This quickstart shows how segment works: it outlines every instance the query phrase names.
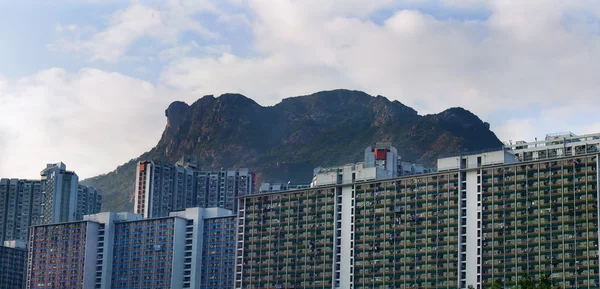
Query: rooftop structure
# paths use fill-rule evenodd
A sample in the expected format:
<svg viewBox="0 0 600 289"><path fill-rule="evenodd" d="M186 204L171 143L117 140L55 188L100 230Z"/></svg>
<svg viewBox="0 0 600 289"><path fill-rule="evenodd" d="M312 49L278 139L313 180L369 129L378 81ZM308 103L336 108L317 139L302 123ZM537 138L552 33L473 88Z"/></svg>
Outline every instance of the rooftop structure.
<svg viewBox="0 0 600 289"><path fill-rule="evenodd" d="M259 188L259 192L274 192L292 190L302 189L310 187L310 185L309 184L305 184L277 183L262 183Z"/></svg>
<svg viewBox="0 0 600 289"><path fill-rule="evenodd" d="M385 179L401 176L428 173L436 170L424 168L422 164L413 164L406 162L401 162L396 149L389 143L378 143L374 146L370 146L365 149L364 158L364 162L360 162L332 167L318 167L313 170L313 179L310 186L313 187L336 184L346 184L365 181Z"/></svg>
<svg viewBox="0 0 600 289"><path fill-rule="evenodd" d="M537 140L532 142L518 141L514 144L510 143L505 146L505 149L510 151L517 156L520 161L524 161L544 159L566 156L575 156L583 154L599 152L598 148L600 144L600 134L596 134L576 135L571 132L563 132L561 133L547 134L545 139L540 141Z"/></svg>

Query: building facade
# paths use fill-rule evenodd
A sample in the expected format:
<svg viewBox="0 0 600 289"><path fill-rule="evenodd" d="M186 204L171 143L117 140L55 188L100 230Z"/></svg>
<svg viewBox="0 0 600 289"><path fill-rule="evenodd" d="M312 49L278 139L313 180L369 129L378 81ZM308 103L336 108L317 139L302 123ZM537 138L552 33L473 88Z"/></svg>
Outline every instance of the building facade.
<svg viewBox="0 0 600 289"><path fill-rule="evenodd" d="M42 220L42 182L33 180L7 179L0 179L0 241L13 240L27 240L29 226L33 224L39 224Z"/></svg>
<svg viewBox="0 0 600 289"><path fill-rule="evenodd" d="M43 215L43 224L75 221L78 189L78 175L71 171L67 171L64 163L58 163L56 164L48 164L46 168L40 173L42 177L44 198L43 199L44 208Z"/></svg>
<svg viewBox="0 0 600 289"><path fill-rule="evenodd" d="M101 208L102 198L101 191L93 187L78 185L77 198L76 208L75 212L75 220L82 220L84 215L94 214L100 212Z"/></svg>
<svg viewBox="0 0 600 289"><path fill-rule="evenodd" d="M24 242L8 241L4 242L4 246L0 246L0 283L4 289L23 289L25 284L25 278L27 254Z"/></svg>
<svg viewBox="0 0 600 289"><path fill-rule="evenodd" d="M30 238L28 246L28 256L26 288L62 288L66 289L87 288L95 288L96 254L98 250L98 239L99 223L85 221L77 221L68 223L33 226L30 232Z"/></svg>
<svg viewBox="0 0 600 289"><path fill-rule="evenodd" d="M548 139L536 159L523 160L518 153L524 152L506 148L493 151L454 156L438 160L438 172L380 180L350 182L299 190L256 194L239 198L238 238L235 288L466 288L471 284L476 288L487 288L496 280L506 288L516 285L519 277L526 272L537 278L546 273L562 288L598 288L600 284L598 244L598 157L596 136L571 137L570 141L557 143L555 138ZM530 148L530 144L519 143Z"/></svg>
<svg viewBox="0 0 600 289"><path fill-rule="evenodd" d="M134 211L146 218L152 218L168 216L170 212L196 207L210 208L217 207L232 210L237 208L236 197L253 193L253 174L247 169L241 169L214 171L200 171L194 163L181 161L174 165L160 163L148 161L140 161L137 165L134 205Z"/></svg>
<svg viewBox="0 0 600 289"><path fill-rule="evenodd" d="M28 230L31 225L35 225L77 220L81 220L83 215L96 213L100 211L101 201L101 191L94 188L78 185L78 178L75 173L66 171L64 163L50 164L42 172L42 180L10 179L0 179L0 241L15 240L26 242L29 238Z"/></svg>
<svg viewBox="0 0 600 289"><path fill-rule="evenodd" d="M201 288L206 289L218 289L233 288L234 273L235 265L235 256L236 252L235 248L236 242L235 238L237 229L235 215L206 219L204 223L201 277Z"/></svg>
<svg viewBox="0 0 600 289"><path fill-rule="evenodd" d="M34 226L30 233L26 288L79 288L116 289L121 288L136 289L151 288L155 289L186 288L231 288L233 284L233 276L235 257L234 247L236 234L235 217L231 211L218 208L189 208L184 211L172 212L170 216L143 220L141 215L130 213L102 213L85 216L83 221ZM205 229L210 236L204 237ZM218 272L209 269L218 268Z"/></svg>

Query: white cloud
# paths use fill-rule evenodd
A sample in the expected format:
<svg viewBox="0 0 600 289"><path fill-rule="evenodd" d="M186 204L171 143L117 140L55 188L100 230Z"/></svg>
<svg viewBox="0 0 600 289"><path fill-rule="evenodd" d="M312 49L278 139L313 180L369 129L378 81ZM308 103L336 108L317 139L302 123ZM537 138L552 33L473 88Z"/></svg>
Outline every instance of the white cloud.
<svg viewBox="0 0 600 289"><path fill-rule="evenodd" d="M78 26L73 24L69 25L65 25L57 24L55 28L57 32L68 31L74 31L78 29Z"/></svg>
<svg viewBox="0 0 600 289"><path fill-rule="evenodd" d="M536 129L536 118L526 117L524 118L519 118L511 119L507 121L500 127L494 130L498 138L502 141L507 143L510 142L514 143L521 140L529 141L533 141L533 138L537 136L538 131Z"/></svg>
<svg viewBox="0 0 600 289"><path fill-rule="evenodd" d="M231 0L236 6L249 9L248 13L227 14L208 2L170 0L160 5L149 6L136 2L112 15L106 28L89 36L55 43L53 48L86 53L92 59L110 61L133 59L140 74L145 67L140 59L165 67L161 70L159 84L153 84L119 74L92 69L71 73L58 69L45 70L18 81L8 82L0 77L0 106L10 113L0 115L0 150L4 161L0 163L0 174L12 171L37 173L44 162L63 160L73 169L86 176L111 170L118 164L141 153L155 144L164 124L163 111L171 100L192 100L200 95L240 92L265 105L272 105L286 97L337 88L359 89L371 94L381 94L413 107L421 113L435 113L452 106L463 106L489 121L501 140L531 140L548 132L570 130L579 133L600 131L600 120L593 108L600 106L599 92L600 58L600 3L592 0L568 1L487 1L461 0L425 1L427 5L441 5L440 8L486 10L490 18L462 19L454 17L435 17L425 12L438 9L395 11L377 25L369 17L400 2L420 2L416 0L397 1L385 0L364 1L360 0L301 1ZM253 37L250 49L236 46L236 39L222 39L193 18L200 12L216 16L217 24L248 25ZM127 51L138 39L149 38L161 42L159 55L129 56ZM219 38L219 44L180 43L181 33L190 31L207 38Z"/></svg>
<svg viewBox="0 0 600 289"><path fill-rule="evenodd" d="M107 28L83 39L78 38L72 39L63 39L47 46L52 50L68 52L84 52L90 55L90 60L100 60L110 62L118 61L125 56L127 51L136 41L145 37L149 37L165 45L176 46L181 34L187 31L195 33L206 38L217 38L218 34L205 28L202 24L195 20L194 16L202 12L207 13L222 14L210 1L192 1L170 0L160 5L148 6L138 2L134 2L125 9L113 13L109 18ZM69 27L59 26L55 29L61 31Z"/></svg>
<svg viewBox="0 0 600 289"><path fill-rule="evenodd" d="M593 30L596 24L589 21L580 25L568 25L577 15L599 10L600 3L585 1L530 1L524 2L490 1L446 1L444 5L459 7L487 7L492 16L483 20L439 19L415 10L400 10L384 21L384 25L376 25L365 16L393 4L389 1L373 1L371 7L345 1L278 1L249 0L254 41L253 46L255 53L246 58L226 53L212 57L187 58L172 62L162 73L162 81L173 87L208 93L217 93L229 91L247 93L265 104L274 104L283 97L313 92L317 89L334 88L358 88L373 94L382 94L414 107L424 113L437 112L451 106L463 106L484 117L497 110L521 110L528 107L545 109L553 105L567 105L571 101L595 103L600 88L595 78L600 74L600 35Z"/></svg>
<svg viewBox="0 0 600 289"><path fill-rule="evenodd" d="M99 173L106 172L152 148L159 138L165 123L164 110L173 98L185 99L183 96L156 85L117 73L112 73L96 69L84 69L76 73L70 73L58 68L51 68L9 83L4 89L0 89L0 102L3 112L0 116L0 147L0 175L7 177L18 177L39 178L38 173L46 163L64 161L70 169L74 170L82 177L90 177Z"/></svg>
<svg viewBox="0 0 600 289"><path fill-rule="evenodd" d="M159 60L164 61L170 60L176 58L181 58L187 55L194 47L191 45L183 45L181 46L177 46L162 50L159 54L158 56Z"/></svg>

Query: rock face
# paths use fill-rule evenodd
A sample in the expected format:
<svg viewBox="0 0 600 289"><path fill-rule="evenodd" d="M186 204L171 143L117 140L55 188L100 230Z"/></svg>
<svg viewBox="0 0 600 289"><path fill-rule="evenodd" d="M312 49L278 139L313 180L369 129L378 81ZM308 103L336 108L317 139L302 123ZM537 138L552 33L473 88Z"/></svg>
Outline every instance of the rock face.
<svg viewBox="0 0 600 289"><path fill-rule="evenodd" d="M131 210L134 184L135 162L140 159L174 162L183 154L193 154L199 156L199 163L204 169L227 167L249 167L256 171L259 184L263 181L300 182L308 183L312 176L312 169L317 166L337 165L362 160L364 148L378 141L391 141L404 160L423 163L433 167L437 155L462 151L498 147L503 145L489 128L489 124L482 122L477 116L462 108L451 108L437 114L421 116L413 109L397 101L390 101L382 96L373 97L361 91L336 90L319 92L308 96L291 97L272 107L263 107L241 94L225 94L218 97L206 96L189 105L182 102L174 102L166 109L167 124L159 143L150 151L107 174L88 179L85 183L102 189L105 193L103 209L116 211Z"/></svg>

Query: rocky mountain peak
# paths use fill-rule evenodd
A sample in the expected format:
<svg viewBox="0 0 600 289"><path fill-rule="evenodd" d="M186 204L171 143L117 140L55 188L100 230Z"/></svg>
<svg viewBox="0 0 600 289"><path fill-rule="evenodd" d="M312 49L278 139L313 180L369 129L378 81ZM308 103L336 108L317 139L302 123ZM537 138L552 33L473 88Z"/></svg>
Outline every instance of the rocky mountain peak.
<svg viewBox="0 0 600 289"><path fill-rule="evenodd" d="M339 89L319 92L310 95L287 98L272 107L263 107L251 99L240 94L226 94L216 97L209 95L201 98L189 106L182 102L174 102L166 109L167 123L164 133L156 146L136 159L148 159L174 163L183 155L197 155L200 167L207 169L226 167L249 167L257 173L259 183L265 181L277 182L290 181L297 183L310 183L313 167L336 165L362 160L365 147L379 141L391 141L404 160L433 166L438 155L465 150L474 150L502 146L500 142L486 123L470 112L461 108L451 108L438 114L421 116L413 109L397 101L391 101L382 95L374 97L360 91ZM130 210L135 178L135 159L122 166L116 171L87 180L86 184L95 186L103 190L106 196L104 210L120 211Z"/></svg>

